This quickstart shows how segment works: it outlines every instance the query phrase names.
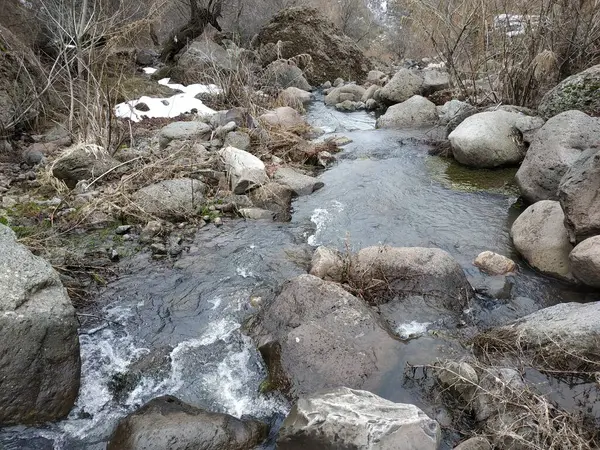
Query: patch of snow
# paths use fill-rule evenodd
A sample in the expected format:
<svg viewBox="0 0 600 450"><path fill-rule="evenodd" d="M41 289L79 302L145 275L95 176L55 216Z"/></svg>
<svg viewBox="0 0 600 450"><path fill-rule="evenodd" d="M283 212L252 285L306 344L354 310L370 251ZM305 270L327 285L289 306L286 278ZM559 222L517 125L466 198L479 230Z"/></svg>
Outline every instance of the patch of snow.
<svg viewBox="0 0 600 450"><path fill-rule="evenodd" d="M395 331L399 338L405 340L412 339L420 336L427 332L427 327L432 324L429 322L421 323L414 321L399 325Z"/></svg>
<svg viewBox="0 0 600 450"><path fill-rule="evenodd" d="M156 72L157 72L158 69L150 67L145 67L141 70L143 70L145 74L149 74L150 75Z"/></svg>

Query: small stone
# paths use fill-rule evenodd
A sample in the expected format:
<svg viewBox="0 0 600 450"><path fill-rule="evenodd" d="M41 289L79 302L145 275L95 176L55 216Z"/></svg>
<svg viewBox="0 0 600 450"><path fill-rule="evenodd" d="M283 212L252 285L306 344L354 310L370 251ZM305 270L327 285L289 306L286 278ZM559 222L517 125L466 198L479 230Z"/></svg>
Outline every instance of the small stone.
<svg viewBox="0 0 600 450"><path fill-rule="evenodd" d="M183 249L181 245L175 244L176 245L171 245L169 248L169 254L174 257L177 256L182 253Z"/></svg>
<svg viewBox="0 0 600 450"><path fill-rule="evenodd" d="M115 249L111 249L110 254L110 260L114 262L118 261L120 258L119 252Z"/></svg>
<svg viewBox="0 0 600 450"><path fill-rule="evenodd" d="M324 91L326 89L330 89L332 88L332 84L331 81L325 81L321 86L321 87Z"/></svg>
<svg viewBox="0 0 600 450"><path fill-rule="evenodd" d="M131 226L133 225L120 225L122 226L118 226L115 230L115 234L120 235L124 235L129 233L133 227Z"/></svg>
<svg viewBox="0 0 600 450"><path fill-rule="evenodd" d="M218 217L214 219L213 222L215 225L216 226L218 227L222 225L222 219L219 217Z"/></svg>
<svg viewBox="0 0 600 450"><path fill-rule="evenodd" d="M150 243L154 237L158 235L162 230L162 226L160 222L156 221L150 221L142 230L140 237L140 242L145 243Z"/></svg>
<svg viewBox="0 0 600 450"><path fill-rule="evenodd" d="M216 209L215 205L211 205L208 207L209 211L216 211Z"/></svg>
<svg viewBox="0 0 600 450"><path fill-rule="evenodd" d="M502 255L489 251L484 251L478 255L474 262L474 265L486 272L492 275L502 275L516 271L516 265L514 261Z"/></svg>
<svg viewBox="0 0 600 450"><path fill-rule="evenodd" d="M155 243L150 246L150 248L153 254L162 255L168 254L167 253L167 249L165 245L161 243Z"/></svg>
<svg viewBox="0 0 600 450"><path fill-rule="evenodd" d="M333 83L333 87L339 87L343 85L344 84L344 80L341 78L336 78Z"/></svg>
<svg viewBox="0 0 600 450"><path fill-rule="evenodd" d="M202 220L205 222L210 222L211 218L209 215L206 215L202 217Z"/></svg>

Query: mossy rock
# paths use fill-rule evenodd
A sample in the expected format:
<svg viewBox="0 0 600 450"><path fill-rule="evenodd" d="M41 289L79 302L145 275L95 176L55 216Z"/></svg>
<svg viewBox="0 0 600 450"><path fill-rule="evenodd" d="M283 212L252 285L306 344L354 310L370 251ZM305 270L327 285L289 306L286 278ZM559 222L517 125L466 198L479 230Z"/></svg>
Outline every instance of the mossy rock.
<svg viewBox="0 0 600 450"><path fill-rule="evenodd" d="M552 117L562 112L572 110L579 110L593 116L600 116L600 65L596 65L584 71L569 77L564 80L554 88L544 95L538 108L541 115L547 118Z"/></svg>
<svg viewBox="0 0 600 450"><path fill-rule="evenodd" d="M454 159L435 156L431 156L426 160L426 164L431 174L432 179L440 183L449 189L466 192L484 192L507 195L512 195L519 196L519 191L515 181L515 175L518 168L476 169L470 168L457 163Z"/></svg>

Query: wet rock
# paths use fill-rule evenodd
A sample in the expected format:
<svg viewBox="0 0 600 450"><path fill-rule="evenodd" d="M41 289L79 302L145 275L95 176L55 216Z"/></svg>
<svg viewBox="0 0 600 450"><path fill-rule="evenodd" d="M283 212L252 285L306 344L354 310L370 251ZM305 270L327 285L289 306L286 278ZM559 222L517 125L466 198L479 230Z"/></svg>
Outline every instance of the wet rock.
<svg viewBox="0 0 600 450"><path fill-rule="evenodd" d="M472 366L466 362L445 361L440 363L435 369L435 374L437 382L441 384L444 389L448 389L454 394L460 397L462 403L470 403L473 399L478 387L479 381L478 374Z"/></svg>
<svg viewBox="0 0 600 450"><path fill-rule="evenodd" d="M560 114L548 120L536 134L524 160L516 175L516 180L522 195L531 203L543 200L557 200L559 184L567 171L584 152L600 142L600 119L593 118L579 111L569 111Z"/></svg>
<svg viewBox="0 0 600 450"><path fill-rule="evenodd" d="M570 281L574 280L570 270L569 255L574 248L569 240L568 234L564 224L564 214L559 203L555 201L545 200L536 203L525 210L515 221L511 229L511 234L515 247L528 262L535 268L548 275Z"/></svg>
<svg viewBox="0 0 600 450"><path fill-rule="evenodd" d="M497 275L495 276L487 276L474 280L470 280L476 292L491 298L505 300L511 298L513 283L512 278L501 275Z"/></svg>
<svg viewBox="0 0 600 450"><path fill-rule="evenodd" d="M596 236L585 240L576 246L570 254L569 258L573 275L581 282L591 287L600 288L600 236Z"/></svg>
<svg viewBox="0 0 600 450"><path fill-rule="evenodd" d="M264 74L266 85L284 89L293 88L305 91L311 90L311 86L306 79L302 70L296 65L293 62L284 60L275 60L266 67Z"/></svg>
<svg viewBox="0 0 600 450"><path fill-rule="evenodd" d="M351 112L353 112L360 109L364 109L365 105L361 102L355 102L348 100L346 100L341 103L336 104L335 107L338 111Z"/></svg>
<svg viewBox="0 0 600 450"><path fill-rule="evenodd" d="M371 65L359 47L349 38L342 33L316 9L308 7L291 7L283 10L276 14L271 20L258 34L257 43L263 47L273 47L269 59L274 60L280 58L289 59L301 54L309 54L311 58L312 70L307 75L308 81L314 85L318 85L333 77L347 76L351 79L360 80L364 79Z"/></svg>
<svg viewBox="0 0 600 450"><path fill-rule="evenodd" d="M451 143L454 157L460 163L471 167L482 168L492 168L507 165L520 163L525 156L526 148L522 140L522 134L517 127L518 122L522 120L524 116L514 113L498 110L498 111L478 113L467 117L448 137ZM529 118L532 122L536 118Z"/></svg>
<svg viewBox="0 0 600 450"><path fill-rule="evenodd" d="M166 255L168 252L166 246L162 243L153 243L150 247L151 252L156 255Z"/></svg>
<svg viewBox="0 0 600 450"><path fill-rule="evenodd" d="M342 387L300 398L294 406L282 425L277 442L277 448L281 450L340 448L338 449L372 450L400 448L419 450L437 450L441 442L441 430L439 424L414 405L397 403L386 400L371 393Z"/></svg>
<svg viewBox="0 0 600 450"><path fill-rule="evenodd" d="M565 111L574 110L578 110L593 116L600 116L600 65L596 65L586 70L565 79L554 88L545 94L540 103L538 109L542 115L549 118Z"/></svg>
<svg viewBox="0 0 600 450"><path fill-rule="evenodd" d="M0 224L0 290L2 294L0 301L0 425L31 424L53 421L66 417L73 406L78 393L80 381L80 359L78 333L78 323L74 309L57 273L48 262L34 255L25 247L16 242L15 232Z"/></svg>
<svg viewBox="0 0 600 450"><path fill-rule="evenodd" d="M366 91L363 87L353 84L349 84L334 88L324 99L326 105L335 105L347 101L356 102L360 102L362 98Z"/></svg>
<svg viewBox="0 0 600 450"><path fill-rule="evenodd" d="M454 450L492 450L492 446L486 438L480 437L475 437L466 440L454 448Z"/></svg>
<svg viewBox="0 0 600 450"><path fill-rule="evenodd" d="M324 183L318 179L301 173L293 169L285 167L283 167L276 170L272 178L279 183L290 188L296 196L310 195L315 191L323 187Z"/></svg>
<svg viewBox="0 0 600 450"><path fill-rule="evenodd" d="M278 97L279 101L285 105L298 109L312 100L312 94L304 90L294 87L289 87L281 92Z"/></svg>
<svg viewBox="0 0 600 450"><path fill-rule="evenodd" d="M245 151L232 147L228 147L223 149L219 152L224 162L226 170L230 179L232 191L236 194L243 194L251 190L268 182L269 181L264 163L255 156Z"/></svg>
<svg viewBox="0 0 600 450"><path fill-rule="evenodd" d="M108 154L103 148L91 144L85 145L85 144L72 147L53 163L52 168L52 172L53 176L60 180L64 181L67 186L73 190L79 181L86 180L91 180L103 174L118 165L119 163Z"/></svg>
<svg viewBox="0 0 600 450"><path fill-rule="evenodd" d="M250 149L251 145L251 140L250 136L246 133L241 131L234 131L227 134L224 141L224 147L233 147L242 150L246 151Z"/></svg>
<svg viewBox="0 0 600 450"><path fill-rule="evenodd" d="M309 273L324 280L331 281L340 282L343 280L344 270L344 262L339 252L328 247L320 246L314 252L312 257L310 271Z"/></svg>
<svg viewBox="0 0 600 450"><path fill-rule="evenodd" d="M203 183L197 180L186 178L179 179L166 180L145 187L139 190L132 195L132 199L136 207L147 213L160 218L177 220L186 218L195 215L198 207L203 204L206 187Z"/></svg>
<svg viewBox="0 0 600 450"><path fill-rule="evenodd" d="M266 437L266 425L253 420L241 420L226 414L215 413L193 407L171 396L165 396L154 399L121 421L112 436L108 445L107 450L221 450L251 450Z"/></svg>
<svg viewBox="0 0 600 450"><path fill-rule="evenodd" d="M388 77L384 72L377 70L372 70L368 72L366 82L371 84L374 85L382 86L388 81Z"/></svg>
<svg viewBox="0 0 600 450"><path fill-rule="evenodd" d="M331 136L325 139L325 142L330 142L334 144L338 147L342 147L353 142L353 140L346 136L342 135L339 135L335 136Z"/></svg>
<svg viewBox="0 0 600 450"><path fill-rule="evenodd" d="M185 122L173 122L162 128L159 134L159 144L161 149L165 149L172 140L209 140L212 130L208 124L197 121L187 121Z"/></svg>
<svg viewBox="0 0 600 450"><path fill-rule="evenodd" d="M302 275L284 283L281 293L261 311L257 327L253 332L260 350L268 365L270 383L292 398L312 393L320 389L337 387L344 385L354 389L361 389L373 377L390 369L401 350L401 343L390 337L370 308L361 300L351 295L336 283L324 281L311 275Z"/></svg>
<svg viewBox="0 0 600 450"><path fill-rule="evenodd" d="M510 352L516 350L536 360L540 367L549 369L570 371L587 370L598 370L597 366L589 356L597 354L598 340L600 333L600 302L584 303L563 303L537 311L520 319L509 325L495 328L478 336L476 341L479 345L488 341L501 339L502 345L502 350Z"/></svg>
<svg viewBox="0 0 600 450"><path fill-rule="evenodd" d="M565 214L565 223L572 243L580 242L585 239L600 234L600 198L597 194L600 190L600 139L593 148L583 152L567 171L559 184L558 193L559 200Z"/></svg>
<svg viewBox="0 0 600 450"><path fill-rule="evenodd" d="M415 71L407 69L402 69L392 77L392 78L380 91L378 100L391 105L403 102L416 95L419 95L423 93L423 79L420 74Z"/></svg>
<svg viewBox="0 0 600 450"><path fill-rule="evenodd" d="M268 210L257 208L243 208L239 210L241 216L247 219L256 220L273 220L274 213Z"/></svg>
<svg viewBox="0 0 600 450"><path fill-rule="evenodd" d="M268 126L275 127L280 127L284 129L300 129L308 126L303 117L294 109L290 107L279 107L272 111L264 114L259 117L259 120Z"/></svg>
<svg viewBox="0 0 600 450"><path fill-rule="evenodd" d="M502 255L489 251L484 251L478 255L473 264L490 275L504 275L516 271L516 265L514 261Z"/></svg>
<svg viewBox="0 0 600 450"><path fill-rule="evenodd" d="M436 106L431 102L423 97L417 95L401 103L396 104L388 108L385 114L377 119L376 124L377 128L416 128L435 124L438 120L438 116Z"/></svg>
<svg viewBox="0 0 600 450"><path fill-rule="evenodd" d="M435 248L407 247L403 248L376 246L363 249L353 256L350 265L348 276L352 283L358 286L370 286L367 293L374 303L384 303L399 300L409 296L421 296L430 302L456 312L461 312L472 296L472 290L461 267L456 260L445 251Z"/></svg>
<svg viewBox="0 0 600 450"><path fill-rule="evenodd" d="M153 238L157 236L163 231L163 227L161 223L157 221L149 221L146 225L142 230L140 234L140 242L144 244L152 242Z"/></svg>
<svg viewBox="0 0 600 450"><path fill-rule="evenodd" d="M274 182L270 182L250 192L250 198L256 207L268 210L274 213L274 218L276 221L285 222L291 220L291 204L293 195L293 191L288 187Z"/></svg>

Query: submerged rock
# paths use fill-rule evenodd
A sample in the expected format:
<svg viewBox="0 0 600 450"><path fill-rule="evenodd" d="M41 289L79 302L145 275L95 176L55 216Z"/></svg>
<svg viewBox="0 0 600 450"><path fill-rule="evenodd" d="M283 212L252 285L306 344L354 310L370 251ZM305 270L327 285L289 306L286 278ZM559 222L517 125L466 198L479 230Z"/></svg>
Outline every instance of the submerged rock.
<svg viewBox="0 0 600 450"><path fill-rule="evenodd" d="M441 442L441 429L438 423L430 418L416 406L409 404L395 403L381 398L369 392L342 387L300 398L294 406L282 425L277 442L277 448L281 450L317 449L379 450L392 449L437 450Z"/></svg>
<svg viewBox="0 0 600 450"><path fill-rule="evenodd" d="M377 128L417 128L435 124L438 120L438 116L436 106L431 102L423 97L416 95L401 103L389 107L384 115L378 118L376 124Z"/></svg>
<svg viewBox="0 0 600 450"><path fill-rule="evenodd" d="M78 323L74 309L57 273L49 263L34 255L24 246L16 242L15 232L0 224L0 291L2 295L0 299L0 426L20 424L34 424L57 420L66 417L73 406L78 393L80 382L80 359L78 333Z"/></svg>
<svg viewBox="0 0 600 450"><path fill-rule="evenodd" d="M574 280L570 270L569 255L574 248L569 240L568 234L564 224L564 214L559 203L555 201L546 200L535 203L525 210L515 221L511 229L511 234L515 247L528 262L535 268L546 274L569 281Z"/></svg>
<svg viewBox="0 0 600 450"><path fill-rule="evenodd" d="M600 64L599 64L565 79L554 88L545 94L540 103L538 109L541 114L547 117L552 117L562 112L572 110L578 110L593 116L600 116Z"/></svg>
<svg viewBox="0 0 600 450"><path fill-rule="evenodd" d="M532 203L542 200L557 200L559 185L563 176L581 155L585 151L600 142L600 120L589 116L579 111L567 111L552 118L545 123L536 134L528 150L524 160L516 175L516 180L520 190L525 199Z"/></svg>
<svg viewBox="0 0 600 450"><path fill-rule="evenodd" d="M585 240L576 246L570 254L569 257L573 274L579 281L591 287L600 288L600 236L596 236Z"/></svg>
<svg viewBox="0 0 600 450"><path fill-rule="evenodd" d="M567 171L561 181L558 190L559 200L565 214L565 224L569 232L571 242L575 243L596 235L600 235L600 197L598 193L600 189L600 139L593 148L584 152L572 165Z"/></svg>
<svg viewBox="0 0 600 450"><path fill-rule="evenodd" d="M324 281L311 275L301 275L285 283L279 295L260 312L258 325L253 332L261 352L268 366L271 384L292 398L310 394L320 389L338 387L342 385L357 389L363 388L369 382L374 382L373 378L391 368L401 352L402 344L391 337L370 308L361 300L351 295L336 283Z"/></svg>
<svg viewBox="0 0 600 450"><path fill-rule="evenodd" d="M266 436L266 425L253 420L240 420L230 415L210 412L191 406L171 396L164 396L152 400L121 421L112 436L106 450L249 450L255 448Z"/></svg>
<svg viewBox="0 0 600 450"><path fill-rule="evenodd" d="M290 168L283 167L276 170L273 176L273 179L282 185L287 186L298 196L310 195L315 191L323 187L324 183L317 178L305 175Z"/></svg>

